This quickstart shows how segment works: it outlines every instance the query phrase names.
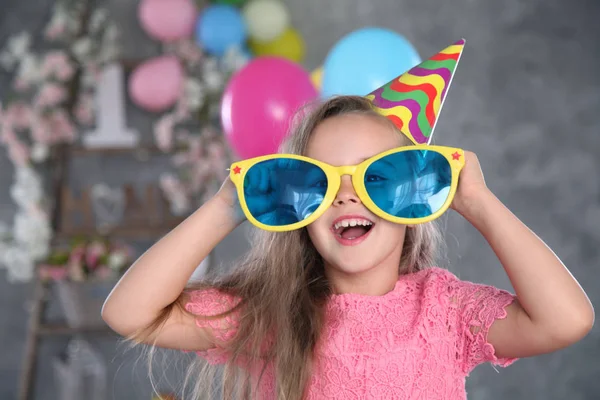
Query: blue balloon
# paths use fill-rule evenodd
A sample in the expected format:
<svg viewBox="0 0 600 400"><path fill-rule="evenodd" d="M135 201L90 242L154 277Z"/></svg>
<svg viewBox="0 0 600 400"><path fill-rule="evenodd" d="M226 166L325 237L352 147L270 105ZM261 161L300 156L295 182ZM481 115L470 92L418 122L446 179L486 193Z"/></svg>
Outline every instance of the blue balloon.
<svg viewBox="0 0 600 400"><path fill-rule="evenodd" d="M237 8L227 5L212 5L205 8L198 19L196 29L196 40L207 52L221 57L230 47L235 46L242 47L246 41L247 35L247 29L243 18Z"/></svg>
<svg viewBox="0 0 600 400"><path fill-rule="evenodd" d="M379 28L364 28L353 32L341 39L331 50L326 58L323 68L322 96L327 97L335 95L357 95L364 96L395 78L421 62L420 57L413 45L402 36L390 30Z"/></svg>

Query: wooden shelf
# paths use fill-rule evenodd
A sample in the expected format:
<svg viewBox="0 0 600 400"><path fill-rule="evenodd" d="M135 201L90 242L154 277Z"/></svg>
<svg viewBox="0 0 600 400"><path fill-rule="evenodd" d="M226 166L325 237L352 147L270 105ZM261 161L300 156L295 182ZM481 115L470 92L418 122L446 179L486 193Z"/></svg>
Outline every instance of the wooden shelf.
<svg viewBox="0 0 600 400"><path fill-rule="evenodd" d="M113 147L103 147L89 148L78 145L74 145L68 149L70 154L77 156L98 154L105 155L111 155L130 154L134 156L146 154L157 155L168 155L175 151L185 149L181 146L175 147L170 151L166 152L160 149L156 146L152 144L141 144L135 147L125 147L121 148Z"/></svg>
<svg viewBox="0 0 600 400"><path fill-rule="evenodd" d="M150 143L142 143L135 147L113 148L88 148L83 146L64 143L54 147L49 160L48 170L54 207L51 212L52 231L61 233L53 237L53 243L70 237L98 233L95 228L90 229L91 224L85 222L80 226L68 223L69 219L64 220L65 214L70 211L81 214L84 221L93 220L89 198L81 200L70 195L64 196L68 183L68 176L72 158L88 156L126 156L138 162L148 162L151 158L169 154ZM30 311L18 392L18 400L32 400L35 396L35 387L39 345L42 339L52 336L67 336L79 334L90 334L117 335L107 326L99 326L74 328L61 321L49 323L44 321L49 295L49 283L36 275L33 297L33 303ZM184 219L172 218L164 215L165 206L159 206L162 198L152 195L148 189L142 196L132 196L136 191L128 189L127 193L130 209L125 211L129 218L128 223L118 229L106 230L107 235L125 238L156 238L165 234ZM72 112L79 89L75 73L74 79L68 82L69 96L65 103L68 110ZM91 10L87 1L81 17L81 34L85 33L85 28L88 24ZM145 60L140 59L121 60L127 74ZM61 228L71 228L61 232Z"/></svg>
<svg viewBox="0 0 600 400"><path fill-rule="evenodd" d="M157 147L153 145L140 145L140 146L129 148L117 148L109 147L105 148L101 147L93 148L88 148L81 146L74 146L69 149L70 153L77 156L97 154L102 155L133 154L134 155L143 153L158 154L166 154Z"/></svg>
<svg viewBox="0 0 600 400"><path fill-rule="evenodd" d="M171 215L168 211L168 203L157 185L147 185L140 195L132 184L124 185L125 197L124 219L119 227L99 231L95 226L95 216L93 212L89 188L84 188L77 197L68 188L68 175L71 161L74 157L90 155L124 155L144 163L152 157L167 154L151 143L129 148L87 148L80 145L63 144L55 148L51 156L49 169L54 203L51 216L52 227L54 231L53 244L79 236L94 236L98 234L125 239L156 239L166 234L186 218ZM37 367L39 345L42 339L50 337L66 337L79 334L117 335L107 325L73 328L63 321L49 322L43 321L48 303L49 283L38 276L35 281L32 310L30 310L23 362L19 385L18 400L32 400L35 396L35 375ZM137 62L133 60L129 66L135 66Z"/></svg>
<svg viewBox="0 0 600 400"><path fill-rule="evenodd" d="M119 238L152 239L159 238L174 228L186 218L181 218L172 220L174 221L167 226L147 227L124 226L108 231L107 233L110 237ZM100 232L95 228L87 227L63 229L61 231L56 233L56 238L59 240L69 239L82 236L91 236L98 235Z"/></svg>

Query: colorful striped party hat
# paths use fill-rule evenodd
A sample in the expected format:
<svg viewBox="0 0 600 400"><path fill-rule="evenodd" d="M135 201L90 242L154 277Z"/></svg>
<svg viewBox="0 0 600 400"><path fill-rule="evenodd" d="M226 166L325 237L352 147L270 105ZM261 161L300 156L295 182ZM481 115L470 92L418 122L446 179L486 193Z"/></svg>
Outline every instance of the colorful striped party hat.
<svg viewBox="0 0 600 400"><path fill-rule="evenodd" d="M414 144L430 144L437 121L465 44L465 40L461 39L432 57L409 70L366 96L372 103L376 111L390 119Z"/></svg>

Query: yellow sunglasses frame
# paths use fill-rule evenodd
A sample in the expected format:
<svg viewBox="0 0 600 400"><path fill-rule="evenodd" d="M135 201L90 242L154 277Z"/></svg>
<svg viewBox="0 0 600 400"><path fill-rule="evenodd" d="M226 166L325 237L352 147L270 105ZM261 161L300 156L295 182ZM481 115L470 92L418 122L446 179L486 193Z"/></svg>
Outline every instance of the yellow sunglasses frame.
<svg viewBox="0 0 600 400"><path fill-rule="evenodd" d="M460 172L464 166L464 151L460 148L432 145L412 145L395 148L376 155L356 165L350 166L333 166L308 157L291 154L276 154L261 156L232 163L230 169L230 178L236 187L239 203L247 219L254 225L264 230L276 232L283 232L303 228L318 219L333 203L341 185L342 176L347 175L351 176L353 187L361 202L372 212L380 218L399 224L411 225L429 222L439 217L449 208L457 189ZM442 207L430 216L418 218L408 218L394 217L380 209L371 199L364 185L364 175L369 166L374 162L388 155L412 150L424 150L436 152L444 156L448 161L451 168L451 183L449 195ZM243 188L243 184L247 171L256 164L260 162L283 158L305 161L322 169L326 175L328 185L322 204L306 219L290 225L276 226L265 225L256 219L250 212L246 203Z"/></svg>

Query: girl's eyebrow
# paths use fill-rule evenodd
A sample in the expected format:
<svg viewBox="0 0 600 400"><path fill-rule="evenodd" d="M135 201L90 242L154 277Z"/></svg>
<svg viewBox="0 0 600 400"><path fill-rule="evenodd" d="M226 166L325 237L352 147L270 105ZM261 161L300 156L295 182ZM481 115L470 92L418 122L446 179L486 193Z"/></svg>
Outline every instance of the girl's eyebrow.
<svg viewBox="0 0 600 400"><path fill-rule="evenodd" d="M359 162L362 162L367 160L383 152L383 151L376 153L359 159Z"/></svg>
<svg viewBox="0 0 600 400"><path fill-rule="evenodd" d="M386 151L388 150L383 150L379 152L363 158L359 159L360 163L361 162L365 161Z"/></svg>

